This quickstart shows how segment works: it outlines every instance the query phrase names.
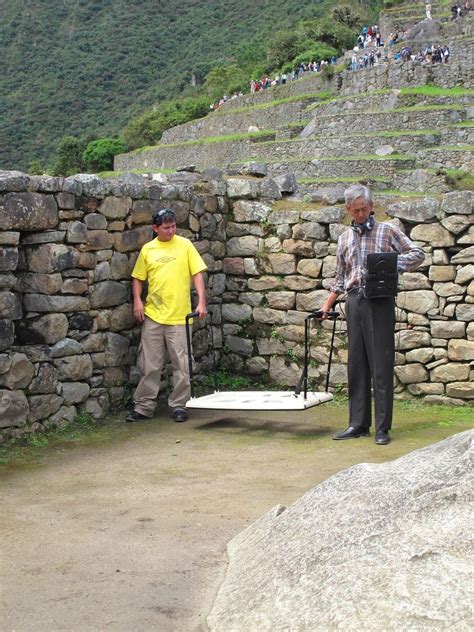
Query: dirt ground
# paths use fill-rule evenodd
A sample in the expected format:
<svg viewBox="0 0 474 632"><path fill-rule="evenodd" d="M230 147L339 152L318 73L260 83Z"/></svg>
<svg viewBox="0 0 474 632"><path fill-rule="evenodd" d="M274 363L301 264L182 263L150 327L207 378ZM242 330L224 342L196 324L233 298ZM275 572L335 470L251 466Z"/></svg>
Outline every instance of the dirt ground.
<svg viewBox="0 0 474 632"><path fill-rule="evenodd" d="M187 423L175 424L164 414L151 421L137 424L124 424L120 418L112 421L106 432L73 444L58 442L38 451L33 461L4 468L2 482L1 630L10 632L99 631L127 631L192 632L206 630L206 617L226 569L226 544L230 539L276 504L290 505L311 488L334 473L359 462L383 462L468 428L468 416L451 416L443 409L398 410L391 445L377 447L371 438L339 442L331 441L332 432L345 428L346 411L344 405L328 404L304 412L232 414L197 411Z"/></svg>

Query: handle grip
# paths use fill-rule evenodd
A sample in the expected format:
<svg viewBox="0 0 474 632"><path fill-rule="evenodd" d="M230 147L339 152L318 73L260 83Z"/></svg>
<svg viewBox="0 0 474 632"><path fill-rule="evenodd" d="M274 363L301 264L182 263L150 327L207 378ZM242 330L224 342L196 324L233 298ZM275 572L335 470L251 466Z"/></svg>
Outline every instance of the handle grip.
<svg viewBox="0 0 474 632"><path fill-rule="evenodd" d="M185 318L186 324L188 324L190 319L193 318L198 317L199 315L197 311L190 312L192 313L187 314Z"/></svg>
<svg viewBox="0 0 474 632"><path fill-rule="evenodd" d="M317 319L322 319L324 312L321 310L317 310L311 313L312 317L319 318ZM334 319L338 318L339 314L339 312L334 311L330 311L328 312L327 313L327 318L330 319Z"/></svg>

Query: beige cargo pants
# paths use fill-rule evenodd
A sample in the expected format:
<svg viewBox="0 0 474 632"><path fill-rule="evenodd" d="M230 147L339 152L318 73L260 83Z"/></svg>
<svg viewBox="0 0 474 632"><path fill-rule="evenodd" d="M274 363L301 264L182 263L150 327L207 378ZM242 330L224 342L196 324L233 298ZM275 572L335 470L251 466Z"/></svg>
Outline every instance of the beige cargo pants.
<svg viewBox="0 0 474 632"><path fill-rule="evenodd" d="M141 377L133 397L135 411L146 416L153 416L157 404L156 399L160 390L161 375L167 352L172 365L173 375L173 389L168 399L168 403L171 408L185 405L190 397L190 384L188 358L185 325L161 325L145 316L140 342L138 360L138 367Z"/></svg>

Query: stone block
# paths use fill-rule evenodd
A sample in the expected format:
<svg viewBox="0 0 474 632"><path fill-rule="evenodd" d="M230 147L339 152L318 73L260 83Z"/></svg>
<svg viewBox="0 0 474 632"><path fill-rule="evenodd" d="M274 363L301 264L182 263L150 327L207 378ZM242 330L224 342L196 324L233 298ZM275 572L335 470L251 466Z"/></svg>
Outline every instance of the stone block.
<svg viewBox="0 0 474 632"><path fill-rule="evenodd" d="M396 304L398 308L414 312L420 314L425 314L429 311L438 308L439 302L438 304L439 299L435 292L431 290L414 290L410 291L400 291L396 300Z"/></svg>
<svg viewBox="0 0 474 632"><path fill-rule="evenodd" d="M474 382L470 381L466 381L464 382L456 382L450 383L446 385L446 395L450 397L458 398L463 399L474 399Z"/></svg>
<svg viewBox="0 0 474 632"><path fill-rule="evenodd" d="M129 330L137 323L133 314L133 306L129 303L125 303L112 310L110 314L110 330L113 332L118 332L124 330Z"/></svg>
<svg viewBox="0 0 474 632"><path fill-rule="evenodd" d="M78 221L73 221L68 226L66 238L68 243L85 243L88 238L88 229L86 224L82 222Z"/></svg>
<svg viewBox="0 0 474 632"><path fill-rule="evenodd" d="M468 340L457 339L453 339L448 341L448 356L450 360L455 361L462 361L466 362L474 360L474 341Z"/></svg>
<svg viewBox="0 0 474 632"><path fill-rule="evenodd" d="M235 178L231 178L226 181L227 195L230 198L239 198L254 199L258 197L259 193L259 182L255 180Z"/></svg>
<svg viewBox="0 0 474 632"><path fill-rule="evenodd" d="M138 228L115 234L115 247L117 251L121 253L134 251L138 251L142 246L153 238L153 231L151 226L143 226Z"/></svg>
<svg viewBox="0 0 474 632"><path fill-rule="evenodd" d="M107 218L103 215L99 213L91 213L86 215L84 219L84 223L87 229L92 230L106 230L108 225Z"/></svg>
<svg viewBox="0 0 474 632"><path fill-rule="evenodd" d="M11 390L24 389L28 387L34 375L35 370L33 365L25 354L17 353L13 353L11 356L11 364L8 372L0 375L0 386Z"/></svg>
<svg viewBox="0 0 474 632"><path fill-rule="evenodd" d="M420 224L413 227L410 236L412 240L427 243L435 247L449 247L454 245L454 236L442 226L439 224Z"/></svg>
<svg viewBox="0 0 474 632"><path fill-rule="evenodd" d="M4 213L0 214L0 230L38 231L57 227L59 221L58 212L56 201L53 195L30 192L6 193L4 199Z"/></svg>
<svg viewBox="0 0 474 632"><path fill-rule="evenodd" d="M57 395L51 394L45 395L33 395L28 398L30 409L28 416L28 422L31 423L45 419L56 413L63 403L63 398Z"/></svg>
<svg viewBox="0 0 474 632"><path fill-rule="evenodd" d="M240 257L228 257L223 259L223 270L224 274L239 275L244 275L245 273L244 259Z"/></svg>
<svg viewBox="0 0 474 632"><path fill-rule="evenodd" d="M271 271L275 274L288 275L296 273L296 258L294 254L286 253L273 253L268 255L268 261L271 267Z"/></svg>
<svg viewBox="0 0 474 632"><path fill-rule="evenodd" d="M389 205L387 209L387 213L389 216L397 218L413 224L420 224L426 222L435 218L439 209L439 201L433 198L425 197L422 199L418 199L403 201Z"/></svg>
<svg viewBox="0 0 474 632"><path fill-rule="evenodd" d="M29 312L66 312L87 311L90 309L91 305L88 298L72 296L49 296L38 294L26 294L24 297L24 303L25 309Z"/></svg>
<svg viewBox="0 0 474 632"><path fill-rule="evenodd" d="M128 301L129 299L129 291L126 286L116 281L105 281L99 283L93 284L90 289L90 304L93 309L117 306Z"/></svg>
<svg viewBox="0 0 474 632"><path fill-rule="evenodd" d="M295 299L296 295L295 292L289 291L278 291L274 292L268 292L266 296L270 308L281 310L286 310L293 309L295 304Z"/></svg>
<svg viewBox="0 0 474 632"><path fill-rule="evenodd" d="M61 244L54 244L52 243L26 248L26 254L29 272L48 273L59 272L76 266L78 261L78 252L75 248Z"/></svg>
<svg viewBox="0 0 474 632"><path fill-rule="evenodd" d="M430 323L431 333L432 337L437 338L444 338L448 339L457 338L464 338L466 331L466 323L462 322L454 321L450 321L432 320Z"/></svg>
<svg viewBox="0 0 474 632"><path fill-rule="evenodd" d="M474 263L474 246L470 246L463 249L454 255L453 255L451 259L451 263L456 264L470 264Z"/></svg>
<svg viewBox="0 0 474 632"><path fill-rule="evenodd" d="M27 188L29 181L29 176L21 171L14 170L10 171L4 170L0 170L0 192L11 191L21 191Z"/></svg>
<svg viewBox="0 0 474 632"><path fill-rule="evenodd" d="M50 363L42 363L35 366L35 374L28 387L28 394L39 394L56 393L59 385L57 369Z"/></svg>
<svg viewBox="0 0 474 632"><path fill-rule="evenodd" d="M401 366L395 367L395 373L399 380L404 384L423 382L427 380L429 376L429 374L425 367L420 363L412 363Z"/></svg>
<svg viewBox="0 0 474 632"><path fill-rule="evenodd" d="M57 273L47 274L22 272L18 274L17 279L16 291L24 293L55 294L58 293L62 286L62 279L61 274Z"/></svg>
<svg viewBox="0 0 474 632"><path fill-rule="evenodd" d="M292 236L294 240L309 240L314 239L320 241L326 238L326 230L324 226L317 222L308 221L300 224L295 224L293 227ZM313 251L311 247L311 255Z"/></svg>
<svg viewBox="0 0 474 632"><path fill-rule="evenodd" d="M228 304L222 304L222 316L225 321L236 322L249 321L252 315L252 309L249 305L245 305L235 304L230 303Z"/></svg>
<svg viewBox="0 0 474 632"><path fill-rule="evenodd" d="M105 361L107 366L119 366L123 365L129 349L130 344L130 340L126 337L119 334L110 332L105 334Z"/></svg>
<svg viewBox="0 0 474 632"><path fill-rule="evenodd" d="M234 203L233 208L234 217L236 222L266 222L272 210L270 205L258 201L240 200Z"/></svg>
<svg viewBox="0 0 474 632"><path fill-rule="evenodd" d="M0 290L0 317L5 319L16 320L20 319L22 315L21 297L19 294L7 291L1 292Z"/></svg>
<svg viewBox="0 0 474 632"><path fill-rule="evenodd" d="M10 348L13 343L14 339L14 326L12 321L8 319L0 319L0 351Z"/></svg>
<svg viewBox="0 0 474 632"><path fill-rule="evenodd" d="M71 381L78 381L85 380L92 376L93 371L92 360L89 354L83 354L81 355L69 356L67 357L56 359L54 363L58 370L58 376L60 380Z"/></svg>
<svg viewBox="0 0 474 632"><path fill-rule="evenodd" d="M2 246L0 249L0 272L7 272L16 270L19 260L19 256L18 249L15 247Z"/></svg>
<svg viewBox="0 0 474 632"><path fill-rule="evenodd" d="M18 246L20 241L20 232L0 232L0 246Z"/></svg>
<svg viewBox="0 0 474 632"><path fill-rule="evenodd" d="M455 284L466 284L474 279L474 264L469 264L458 268L455 278Z"/></svg>
<svg viewBox="0 0 474 632"><path fill-rule="evenodd" d="M430 380L433 382L442 382L446 383L450 382L465 381L469 379L470 370L468 364L450 362L434 368L430 371Z"/></svg>
<svg viewBox="0 0 474 632"><path fill-rule="evenodd" d="M473 213L474 209L474 194L470 191L454 191L445 194L442 199L441 208L446 214L456 214L469 215Z"/></svg>
<svg viewBox="0 0 474 632"><path fill-rule="evenodd" d="M29 411L29 406L28 401L24 392L20 390L12 391L0 389L0 428L25 426Z"/></svg>
<svg viewBox="0 0 474 632"><path fill-rule="evenodd" d="M254 236L249 235L247 236L230 238L227 243L227 254L229 257L248 256L256 255L258 251L258 238Z"/></svg>
<svg viewBox="0 0 474 632"><path fill-rule="evenodd" d="M81 403L87 400L89 396L90 392L90 387L87 383L83 382L63 382L61 390L61 394L63 398L65 406L69 406Z"/></svg>
<svg viewBox="0 0 474 632"><path fill-rule="evenodd" d="M297 268L297 271L299 274L315 278L319 277L321 271L322 265L322 261L319 259L304 259L299 261Z"/></svg>
<svg viewBox="0 0 474 632"><path fill-rule="evenodd" d="M438 265L430 265L428 276L431 281L443 283L449 281L453 281L456 275L456 269L454 265L448 265L444 266Z"/></svg>

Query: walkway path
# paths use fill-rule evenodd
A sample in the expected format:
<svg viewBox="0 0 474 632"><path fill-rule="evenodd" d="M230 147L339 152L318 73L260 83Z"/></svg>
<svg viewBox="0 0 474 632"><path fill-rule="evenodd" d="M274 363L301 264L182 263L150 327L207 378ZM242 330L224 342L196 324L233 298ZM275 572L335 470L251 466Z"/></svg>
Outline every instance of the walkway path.
<svg viewBox="0 0 474 632"><path fill-rule="evenodd" d="M152 631L192 632L206 629L205 618L226 566L226 542L277 503L290 504L315 485L337 471L362 461L381 461L394 458L417 447L466 429L467 417L461 413L455 416L460 422L449 423L444 412L398 411L393 443L385 447L375 446L372 440L331 442L331 434L344 426L345 407L330 404L302 413L261 413L239 418L200 412L187 424L174 424L164 417L142 424L114 423L104 438L80 444L49 446L34 465L7 468L3 475L2 541L2 630L19 632Z"/></svg>

